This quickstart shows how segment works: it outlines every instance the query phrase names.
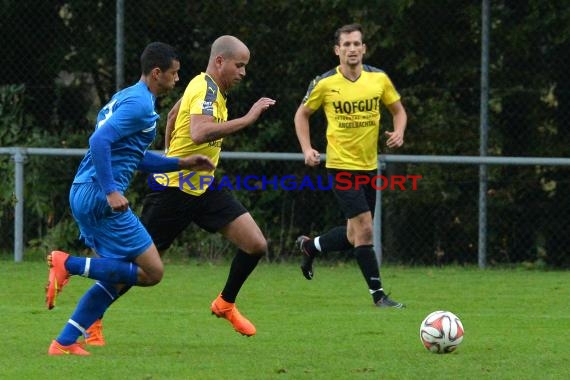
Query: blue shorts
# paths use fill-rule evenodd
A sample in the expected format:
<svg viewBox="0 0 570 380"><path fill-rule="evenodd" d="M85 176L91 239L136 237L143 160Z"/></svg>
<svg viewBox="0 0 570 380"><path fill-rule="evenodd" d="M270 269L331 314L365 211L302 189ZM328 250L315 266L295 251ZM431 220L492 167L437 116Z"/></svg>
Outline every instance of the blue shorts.
<svg viewBox="0 0 570 380"><path fill-rule="evenodd" d="M96 183L72 184L69 197L72 213L80 229L80 237L88 247L92 248L101 257L132 261L147 250L152 245L152 239L138 218L130 208L124 212L115 212L111 209L103 192Z"/></svg>

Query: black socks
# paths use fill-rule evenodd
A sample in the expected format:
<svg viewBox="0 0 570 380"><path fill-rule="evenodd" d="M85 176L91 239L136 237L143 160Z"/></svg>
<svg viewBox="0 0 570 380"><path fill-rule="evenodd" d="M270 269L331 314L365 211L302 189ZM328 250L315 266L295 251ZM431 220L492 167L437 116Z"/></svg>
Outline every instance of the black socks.
<svg viewBox="0 0 570 380"><path fill-rule="evenodd" d="M344 251L353 248L347 237L347 226L339 226L330 230L324 234L320 236L319 242L321 247L321 252Z"/></svg>
<svg viewBox="0 0 570 380"><path fill-rule="evenodd" d="M315 244L315 239L310 239L303 244L303 247L309 255L309 256L314 257L319 254L319 252L325 253L330 252L344 251L352 248L352 246L348 240L347 235L347 230L346 226L338 226L319 236L320 251Z"/></svg>
<svg viewBox="0 0 570 380"><path fill-rule="evenodd" d="M235 303L235 300L242 286L248 277L257 265L262 256L260 255L250 255L239 249L232 262L226 284L222 292L222 297L226 302Z"/></svg>
<svg viewBox="0 0 570 380"><path fill-rule="evenodd" d="M382 287L378 265L378 262L372 245L362 245L354 248L354 254L361 271L366 281L375 303L381 299L384 294Z"/></svg>

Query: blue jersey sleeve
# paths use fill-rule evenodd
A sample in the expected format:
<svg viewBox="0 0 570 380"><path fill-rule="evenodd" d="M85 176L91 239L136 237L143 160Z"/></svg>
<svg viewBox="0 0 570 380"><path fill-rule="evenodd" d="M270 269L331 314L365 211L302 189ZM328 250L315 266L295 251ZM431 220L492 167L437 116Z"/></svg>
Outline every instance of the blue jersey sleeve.
<svg viewBox="0 0 570 380"><path fill-rule="evenodd" d="M179 169L179 158L175 157L167 157L163 156L147 151L146 151L137 169L148 172L153 173L157 173L170 172L175 171Z"/></svg>
<svg viewBox="0 0 570 380"><path fill-rule="evenodd" d="M117 187L114 180L111 163L111 144L121 138L116 131L116 130L109 125L104 125L94 131L89 141L93 165L95 169L97 180L99 184L106 194L117 191Z"/></svg>

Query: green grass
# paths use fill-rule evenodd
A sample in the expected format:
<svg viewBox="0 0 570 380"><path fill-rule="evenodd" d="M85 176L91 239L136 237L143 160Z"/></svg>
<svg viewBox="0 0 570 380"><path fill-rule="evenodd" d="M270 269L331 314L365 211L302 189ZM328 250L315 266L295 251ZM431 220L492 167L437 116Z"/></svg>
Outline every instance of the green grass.
<svg viewBox="0 0 570 380"><path fill-rule="evenodd" d="M228 266L203 263L167 264L164 281L154 288L136 288L110 308L105 320L106 347L90 347L91 357L50 357L46 354L49 344L69 317L79 297L93 283L91 279L73 278L58 300L58 306L52 311L45 310L43 288L48 277L44 263L0 261L0 318L1 324L0 379L407 379L570 379L568 339L570 330L570 306L569 273L516 270L479 270L475 268L383 268L383 280L394 299L407 303L405 311L373 308L363 280L354 262L332 266L317 266L315 280L306 282L295 264L261 264L243 288L238 301L239 309L256 324L258 334L247 339L233 331L228 322L210 315L209 305L225 282ZM465 339L456 352L444 355L433 354L424 349L418 338L419 324L428 313L439 309L449 310L460 316L465 328Z"/></svg>

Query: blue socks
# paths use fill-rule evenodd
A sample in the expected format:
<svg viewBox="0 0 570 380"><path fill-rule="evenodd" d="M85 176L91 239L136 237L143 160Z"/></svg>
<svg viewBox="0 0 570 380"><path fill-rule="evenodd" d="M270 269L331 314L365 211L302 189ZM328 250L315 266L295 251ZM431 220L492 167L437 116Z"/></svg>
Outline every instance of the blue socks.
<svg viewBox="0 0 570 380"><path fill-rule="evenodd" d="M138 266L133 263L104 258L87 258L83 257L69 256L65 263L66 269L73 275L78 275L94 279L105 282L114 283L119 283L129 285L137 285L137 278Z"/></svg>
<svg viewBox="0 0 570 380"><path fill-rule="evenodd" d="M127 286L121 294L123 294L133 285L137 285L138 271L138 266L134 263L104 258L90 258L70 256L65 263L66 268L70 274L100 280L86 292L80 300L74 312L56 340L62 345L65 346L75 343L80 335L85 335L88 328L98 319L104 314L107 309L120 295L115 288L114 284L126 284Z"/></svg>
<svg viewBox="0 0 570 380"><path fill-rule="evenodd" d="M63 329L60 334L56 339L61 345L66 346L70 345L76 342L79 336L86 334L86 329L90 327L106 310L115 300L119 296L115 288L111 283L98 282L86 292L80 300L74 312Z"/></svg>

